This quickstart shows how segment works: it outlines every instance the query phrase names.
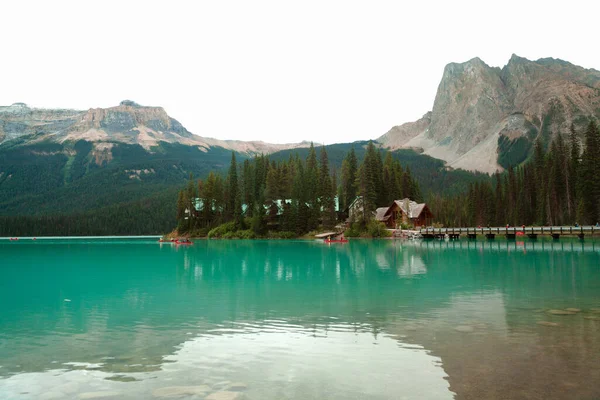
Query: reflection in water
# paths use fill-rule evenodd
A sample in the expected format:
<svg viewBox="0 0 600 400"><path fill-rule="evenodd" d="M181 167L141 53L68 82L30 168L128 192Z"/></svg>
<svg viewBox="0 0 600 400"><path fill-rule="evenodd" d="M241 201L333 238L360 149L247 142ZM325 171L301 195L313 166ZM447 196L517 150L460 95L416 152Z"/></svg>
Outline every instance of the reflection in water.
<svg viewBox="0 0 600 400"><path fill-rule="evenodd" d="M208 384L213 391L225 380L246 382L248 398L352 398L412 398L472 397L559 398L568 391L576 398L598 395L598 389L588 383L600 377L596 359L600 351L600 324L593 309L600 308L600 249L593 241L564 240L552 241L359 241L328 247L319 242L261 241L200 241L187 248L136 242L129 245L47 243L0 245L0 254L5 262L0 268L0 389L0 399L24 390L37 394L72 383L62 393L118 390L121 396L144 398L161 386ZM583 311L564 316L547 313L549 309L579 308ZM139 382L115 382L104 379L116 377ZM39 390L23 389L34 380ZM82 366L71 362L94 364L82 373ZM552 381L553 391L543 389ZM535 379L526 372L537 371Z"/></svg>
<svg viewBox="0 0 600 400"><path fill-rule="evenodd" d="M183 342L173 354L165 357L161 370L152 372L129 372L124 376L101 371L102 364L71 363L69 365L88 369L82 370L53 369L44 373L29 373L16 375L0 382L0 392L4 398L69 398L79 393L85 396L93 393L127 399L151 398L167 388L203 387L207 394L236 385L227 382L243 382L245 399L281 398L296 399L318 398L337 399L360 398L397 398L399 393L406 393L406 399L449 399L453 397L439 358L429 355L421 346L407 345L384 336L374 339L372 334L341 324L332 325L326 331L321 327L304 327L280 321L266 321L260 325L252 323L233 323L214 328L195 338ZM126 377L129 382L127 388L120 382L112 380ZM28 393L25 397L21 393L26 389Z"/></svg>
<svg viewBox="0 0 600 400"><path fill-rule="evenodd" d="M410 241L403 242L403 246L410 247L418 247L432 249L446 249L479 250L517 252L537 251L584 252L591 252L600 253L600 245L596 239L581 240L569 238L564 238L561 240L553 240L546 238L541 238L538 240L504 240L500 238L496 240L467 240L463 238L459 240L432 240Z"/></svg>

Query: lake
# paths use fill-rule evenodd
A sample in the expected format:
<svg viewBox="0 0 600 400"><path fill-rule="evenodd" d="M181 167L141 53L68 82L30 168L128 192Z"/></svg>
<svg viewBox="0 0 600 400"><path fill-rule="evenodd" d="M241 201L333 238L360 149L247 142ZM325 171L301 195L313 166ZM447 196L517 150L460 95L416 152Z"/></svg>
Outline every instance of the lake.
<svg viewBox="0 0 600 400"><path fill-rule="evenodd" d="M543 239L519 241L493 240L449 241L354 240L342 245L311 241L196 241L192 247L146 240L0 241L0 399L134 399L171 398L216 400L327 399L592 399L600 396L600 240L562 238L557 241Z"/></svg>

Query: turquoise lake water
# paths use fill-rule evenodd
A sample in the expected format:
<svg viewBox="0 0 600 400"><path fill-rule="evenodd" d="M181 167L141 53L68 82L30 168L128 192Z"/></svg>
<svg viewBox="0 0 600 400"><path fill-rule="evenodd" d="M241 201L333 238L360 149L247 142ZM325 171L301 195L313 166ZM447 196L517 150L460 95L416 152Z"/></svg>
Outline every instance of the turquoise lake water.
<svg viewBox="0 0 600 400"><path fill-rule="evenodd" d="M0 241L0 399L136 399L159 398L205 399L509 399L587 399L600 398L600 240L561 239L551 240L403 241L399 240L361 241L330 245L315 241L196 241L192 247L146 240Z"/></svg>

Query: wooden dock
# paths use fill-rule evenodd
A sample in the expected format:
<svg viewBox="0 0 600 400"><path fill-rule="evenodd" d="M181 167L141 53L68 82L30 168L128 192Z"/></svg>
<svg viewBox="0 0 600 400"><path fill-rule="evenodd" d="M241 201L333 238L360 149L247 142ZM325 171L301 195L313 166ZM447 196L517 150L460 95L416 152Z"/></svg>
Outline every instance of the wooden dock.
<svg viewBox="0 0 600 400"><path fill-rule="evenodd" d="M425 228L419 229L419 233L426 239L443 238L457 239L463 235L471 239L476 239L478 235L484 236L488 239L493 239L498 235L503 235L508 239L514 239L518 236L525 236L534 239L541 235L547 235L559 240L561 235L575 235L582 239L587 235L592 235L600 233L600 227L596 226L527 226L525 227L466 227L444 228Z"/></svg>

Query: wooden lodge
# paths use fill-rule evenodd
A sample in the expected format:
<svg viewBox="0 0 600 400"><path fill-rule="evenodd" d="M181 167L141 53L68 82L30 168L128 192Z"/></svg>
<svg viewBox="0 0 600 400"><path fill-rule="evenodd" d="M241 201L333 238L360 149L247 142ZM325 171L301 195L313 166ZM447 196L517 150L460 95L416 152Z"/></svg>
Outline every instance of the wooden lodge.
<svg viewBox="0 0 600 400"><path fill-rule="evenodd" d="M394 200L390 206L386 207L381 207L376 210L375 219L384 223L389 229L395 229L399 227L401 223L407 224L411 224L416 227L423 227L431 225L433 220L433 216L429 208L426 203L417 203L407 198L400 200Z"/></svg>
<svg viewBox="0 0 600 400"><path fill-rule="evenodd" d="M377 208L374 217L377 221L383 222L387 228L394 229L399 228L402 223L419 227L431 226L433 219L433 215L426 203L417 203L414 201L406 198L401 200L394 200L390 206ZM354 221L363 217L364 209L364 205L362 197L358 196L348 207L349 216L348 221Z"/></svg>

